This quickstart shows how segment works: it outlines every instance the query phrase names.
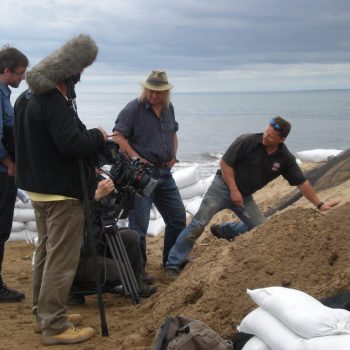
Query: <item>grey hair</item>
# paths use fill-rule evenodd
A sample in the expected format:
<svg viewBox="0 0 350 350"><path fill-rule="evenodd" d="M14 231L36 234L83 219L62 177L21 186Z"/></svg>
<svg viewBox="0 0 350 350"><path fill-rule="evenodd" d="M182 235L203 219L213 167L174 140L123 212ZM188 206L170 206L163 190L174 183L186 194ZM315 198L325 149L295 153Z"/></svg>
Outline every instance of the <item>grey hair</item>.
<svg viewBox="0 0 350 350"><path fill-rule="evenodd" d="M171 94L170 90L165 90L167 91L164 91L165 96L164 105L165 108L169 107L171 100ZM149 89L142 87L140 92L139 99L138 97L139 102L144 102L146 99L147 95L147 91L149 91Z"/></svg>
<svg viewBox="0 0 350 350"><path fill-rule="evenodd" d="M56 87L58 82L61 82L72 76L81 72L85 68L93 63L96 58L98 51L96 43L90 36L81 34L65 43L64 45L50 54L31 69L26 75L26 80L30 88L34 94L42 94L47 92Z"/></svg>

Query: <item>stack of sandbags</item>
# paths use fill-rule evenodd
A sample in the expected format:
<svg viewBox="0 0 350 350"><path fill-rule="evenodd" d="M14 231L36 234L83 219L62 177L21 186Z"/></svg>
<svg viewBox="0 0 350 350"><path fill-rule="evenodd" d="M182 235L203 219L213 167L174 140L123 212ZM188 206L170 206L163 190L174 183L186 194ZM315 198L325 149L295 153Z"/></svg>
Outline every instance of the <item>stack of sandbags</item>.
<svg viewBox="0 0 350 350"><path fill-rule="evenodd" d="M30 200L25 203L17 199L15 206L14 213L12 228L10 238L10 240L25 240L32 243L37 235L37 230L34 211Z"/></svg>
<svg viewBox="0 0 350 350"><path fill-rule="evenodd" d="M344 309L333 309L325 306L309 295L298 290L280 287L270 287L266 288L246 291L259 307L247 315L238 327L239 331L255 335L245 345L243 350L332 350L350 350L350 312Z"/></svg>
<svg viewBox="0 0 350 350"><path fill-rule="evenodd" d="M201 180L199 176L198 165L196 165L186 168L178 170L173 173L173 177L177 185L187 213L189 215L193 215L197 212L201 202L203 196L206 192L212 181L214 176ZM147 233L153 235L157 235L164 231L165 225L164 221L157 209L153 206L151 210L150 217L149 225Z"/></svg>
<svg viewBox="0 0 350 350"><path fill-rule="evenodd" d="M326 162L331 158L339 155L342 151L343 150L331 149L315 149L313 150L308 150L304 151L296 152L296 156L300 161L307 162Z"/></svg>

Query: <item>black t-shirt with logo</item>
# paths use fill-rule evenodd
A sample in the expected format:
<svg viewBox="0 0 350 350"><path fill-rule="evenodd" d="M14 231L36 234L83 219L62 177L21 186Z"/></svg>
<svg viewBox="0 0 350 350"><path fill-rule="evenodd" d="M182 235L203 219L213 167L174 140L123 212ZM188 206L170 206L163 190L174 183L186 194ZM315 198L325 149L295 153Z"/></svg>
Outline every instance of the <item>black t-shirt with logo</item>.
<svg viewBox="0 0 350 350"><path fill-rule="evenodd" d="M306 179L302 171L296 162L296 159L288 149L284 143L280 144L278 150L268 156L265 148L262 143L263 133L257 134L249 134L243 135L237 138L226 151L222 158L229 166L233 167L235 174L235 181L242 195L250 195L262 188L268 183L281 175L286 179L291 186L301 185ZM218 174L222 173L219 169Z"/></svg>

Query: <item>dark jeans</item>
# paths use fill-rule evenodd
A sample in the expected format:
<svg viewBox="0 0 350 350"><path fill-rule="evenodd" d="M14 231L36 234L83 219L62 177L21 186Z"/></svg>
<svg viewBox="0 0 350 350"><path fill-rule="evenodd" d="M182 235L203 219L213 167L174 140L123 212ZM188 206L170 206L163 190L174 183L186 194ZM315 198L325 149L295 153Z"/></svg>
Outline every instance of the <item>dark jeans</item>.
<svg viewBox="0 0 350 350"><path fill-rule="evenodd" d="M136 278L139 282L143 273L142 260L140 249L139 237L137 232L129 229L119 229L119 231ZM75 292L80 291L88 291L90 288L93 292L96 288L95 277L95 268L93 264L93 260L91 256L88 257L80 258L79 264L73 284L72 290ZM117 267L111 256L107 242L106 243L104 252L99 249L98 262L100 269L102 284L108 286L115 286L120 284L121 282Z"/></svg>
<svg viewBox="0 0 350 350"><path fill-rule="evenodd" d="M152 168L152 176L160 180L160 181L156 188L150 197L135 196L134 208L129 215L129 228L136 230L140 237L140 243L143 261L143 267L145 267L147 262L146 247L146 237L150 216L150 210L153 202L162 216L165 223L163 254L163 265L165 266L170 250L175 243L179 233L186 227L186 215L184 206L177 186L169 168Z"/></svg>
<svg viewBox="0 0 350 350"><path fill-rule="evenodd" d="M13 176L8 176L7 173L0 172L0 275L4 256L4 248L5 242L9 239L12 227L12 223L15 203L16 202L17 188Z"/></svg>

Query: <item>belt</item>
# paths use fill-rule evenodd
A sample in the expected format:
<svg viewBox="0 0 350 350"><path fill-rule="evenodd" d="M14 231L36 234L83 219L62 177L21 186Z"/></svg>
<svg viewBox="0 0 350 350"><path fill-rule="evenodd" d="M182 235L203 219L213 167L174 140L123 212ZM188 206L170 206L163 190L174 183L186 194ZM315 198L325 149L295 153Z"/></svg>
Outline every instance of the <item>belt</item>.
<svg viewBox="0 0 350 350"><path fill-rule="evenodd" d="M153 163L154 167L159 168L168 168L168 166L167 162L163 162L161 163Z"/></svg>

